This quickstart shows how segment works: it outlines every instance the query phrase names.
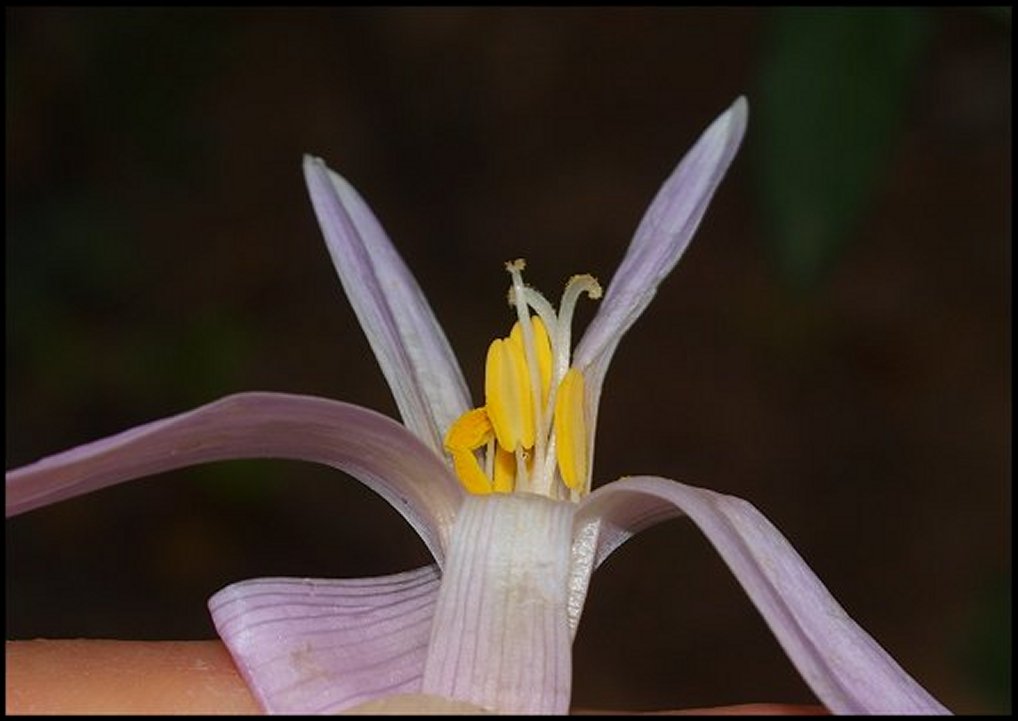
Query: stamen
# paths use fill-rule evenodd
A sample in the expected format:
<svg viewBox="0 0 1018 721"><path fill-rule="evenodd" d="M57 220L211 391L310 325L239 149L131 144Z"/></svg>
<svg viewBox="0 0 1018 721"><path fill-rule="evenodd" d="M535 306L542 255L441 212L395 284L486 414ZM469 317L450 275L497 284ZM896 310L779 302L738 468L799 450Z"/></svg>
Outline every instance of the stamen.
<svg viewBox="0 0 1018 721"><path fill-rule="evenodd" d="M495 455L495 450L498 446L493 433L488 439L484 453L485 463L485 475L489 478L493 478Z"/></svg>
<svg viewBox="0 0 1018 721"><path fill-rule="evenodd" d="M515 454L503 450L496 444L492 454L494 458L494 479L493 488L495 493L512 493L515 485L516 467L516 463Z"/></svg>
<svg viewBox="0 0 1018 721"><path fill-rule="evenodd" d="M539 470L539 476L536 472L534 477L544 479L545 483L544 493L549 497L560 501L561 494L559 492L561 484L555 484L556 450L557 443L555 434L553 430L549 435L549 439L546 451L546 455L543 465Z"/></svg>
<svg viewBox="0 0 1018 721"><path fill-rule="evenodd" d="M485 408L477 408L467 412L454 422L447 433L443 443L449 451L460 450L473 450L479 448L489 442L492 437L493 428Z"/></svg>
<svg viewBox="0 0 1018 721"><path fill-rule="evenodd" d="M586 421L584 411L584 379L582 373L572 367L566 374L558 390L554 419L555 433L558 445L557 453L559 469L564 483L571 489L579 489L586 483L587 471L587 442Z"/></svg>
<svg viewBox="0 0 1018 721"><path fill-rule="evenodd" d="M514 454L515 466L515 472L516 478L521 480L524 485L524 490L529 491L534 491L530 483L527 465L528 453L518 446Z"/></svg>
<svg viewBox="0 0 1018 721"><path fill-rule="evenodd" d="M493 429L487 413L483 407L466 412L451 426L444 440L445 449L452 455L454 471L467 490L472 493L485 494L493 492L490 472L486 473L481 469L475 450L486 445L492 445Z"/></svg>
<svg viewBox="0 0 1018 721"><path fill-rule="evenodd" d="M450 450L453 461L454 472L468 492L482 495L492 493L492 482L481 469L474 450Z"/></svg>
<svg viewBox="0 0 1018 721"><path fill-rule="evenodd" d="M512 278L512 294L523 339L523 348L527 372L530 383L531 403L529 420L532 426L531 430L536 432L536 436L532 436L533 440L527 447L534 447L534 454L539 464L543 466L546 427L544 419L545 413L542 404L541 381L530 313L526 301L526 289L523 283L521 272L525 266L523 258L506 263L506 268ZM518 477L526 477L525 472L521 472Z"/></svg>
<svg viewBox="0 0 1018 721"><path fill-rule="evenodd" d="M518 345L509 340L495 339L490 346L487 357L485 379L486 409L499 444L505 450L511 452L518 447L530 448L534 445L535 427L531 384L523 351Z"/></svg>
<svg viewBox="0 0 1018 721"><path fill-rule="evenodd" d="M546 405L550 389L552 364L552 349L548 333L542 320L538 317L532 317L531 320L534 333L534 342L540 379L541 395L542 406ZM521 325L518 321L513 327L510 334L510 339L519 344L521 349L524 349Z"/></svg>
<svg viewBox="0 0 1018 721"><path fill-rule="evenodd" d="M523 259L505 263L513 280L507 296L518 317L508 336L491 342L486 359L484 407L466 412L450 427L443 444L452 457L454 471L469 492L479 494L525 492L538 493L553 499L578 501L589 489L589 440L586 426L584 377L578 369L570 367L571 325L577 301L585 292L592 300L601 297L601 285L590 275L575 275L567 282L558 311L540 293L522 283Z"/></svg>

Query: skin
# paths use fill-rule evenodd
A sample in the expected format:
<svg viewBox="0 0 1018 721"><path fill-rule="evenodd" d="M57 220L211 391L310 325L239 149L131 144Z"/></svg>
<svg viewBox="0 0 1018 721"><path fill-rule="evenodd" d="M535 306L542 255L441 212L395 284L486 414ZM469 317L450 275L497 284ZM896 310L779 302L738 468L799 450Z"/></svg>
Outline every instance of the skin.
<svg viewBox="0 0 1018 721"><path fill-rule="evenodd" d="M6 713L13 714L251 714L261 712L221 641L156 642L93 640L36 640L6 642ZM354 713L476 713L481 709L435 697L408 695L378 700L350 710ZM728 715L799 714L827 713L822 707L773 704L750 704L745 705L660 713ZM599 713L576 709L575 713Z"/></svg>

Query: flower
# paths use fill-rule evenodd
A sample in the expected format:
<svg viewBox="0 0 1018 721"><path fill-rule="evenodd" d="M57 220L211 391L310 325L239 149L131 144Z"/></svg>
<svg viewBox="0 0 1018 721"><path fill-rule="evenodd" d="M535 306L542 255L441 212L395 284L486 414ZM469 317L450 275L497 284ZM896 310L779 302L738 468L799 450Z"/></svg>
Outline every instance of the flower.
<svg viewBox="0 0 1018 721"><path fill-rule="evenodd" d="M345 470L387 499L416 529L435 558L435 565L385 577L347 580L272 578L237 582L214 595L209 603L216 627L257 699L272 712L332 712L398 692L433 694L504 712L565 713L571 700L571 642L579 623L591 572L636 532L668 518L686 515L702 530L736 576L803 677L832 712L946 712L841 607L778 530L745 500L661 478L629 476L591 491L592 460L600 390L614 350L684 252L743 137L749 111L741 97L704 132L651 203L584 336L571 354L571 317L580 295L601 296L599 283L585 274L569 280L558 310L522 280L523 261L507 263L517 323L505 338L493 340L487 358L484 404L474 407L455 357L422 292L371 211L351 185L316 158L305 157L304 170L314 207L340 278L395 397L404 425L368 409L320 398L274 393L243 393L40 460L7 474L7 516L137 477L202 462L231 458L280 457L317 461Z"/></svg>

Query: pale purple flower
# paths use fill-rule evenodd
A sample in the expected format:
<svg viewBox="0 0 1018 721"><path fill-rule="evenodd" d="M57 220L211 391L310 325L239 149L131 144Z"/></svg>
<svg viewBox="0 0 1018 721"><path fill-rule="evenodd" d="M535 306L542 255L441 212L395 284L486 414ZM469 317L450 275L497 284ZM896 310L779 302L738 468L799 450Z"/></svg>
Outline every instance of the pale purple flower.
<svg viewBox="0 0 1018 721"><path fill-rule="evenodd" d="M747 501L658 477L627 477L590 491L597 410L602 383L617 344L681 257L741 142L747 123L747 102L741 97L706 130L654 198L575 353L570 353L571 310L582 293L597 297L601 289L589 275L571 279L558 310L521 281L522 262L508 263L520 334L492 344L485 404L475 411L457 361L422 292L367 205L349 184L317 158L305 157L304 169L313 204L338 273L396 400L404 425L368 409L321 398L262 392L240 394L49 457L7 474L7 516L138 477L212 460L263 457L310 460L340 468L382 495L415 528L433 555L436 564L393 576L350 580L275 578L237 582L214 595L209 603L216 627L257 699L270 713L333 712L397 692L435 694L503 712L563 713L569 710L572 669L571 649L592 571L633 534L663 520L686 515L704 532L751 598L798 671L826 707L837 713L940 713L948 711L921 687L846 613L778 530Z"/></svg>

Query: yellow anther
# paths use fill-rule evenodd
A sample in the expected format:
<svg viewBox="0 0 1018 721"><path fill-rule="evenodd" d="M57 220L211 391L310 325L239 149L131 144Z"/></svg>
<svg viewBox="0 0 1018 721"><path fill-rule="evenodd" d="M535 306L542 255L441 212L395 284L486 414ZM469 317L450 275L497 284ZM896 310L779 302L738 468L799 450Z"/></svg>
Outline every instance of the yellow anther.
<svg viewBox="0 0 1018 721"><path fill-rule="evenodd" d="M555 406L554 427L558 445L557 452L558 465L563 480L570 489L579 489L586 481L588 457L587 452L587 435L584 405L584 377L576 368L571 368L565 375L558 389Z"/></svg>
<svg viewBox="0 0 1018 721"><path fill-rule="evenodd" d="M491 481L481 469L474 451L460 449L450 450L452 456L454 471L466 490L475 494L490 494L493 490Z"/></svg>
<svg viewBox="0 0 1018 721"><path fill-rule="evenodd" d="M541 397L542 405L546 403L550 390L552 366L552 350L549 335L540 317L535 315L531 319L536 356L541 385ZM511 330L510 339L519 345L521 349L524 348L524 338L520 324L516 322Z"/></svg>
<svg viewBox="0 0 1018 721"><path fill-rule="evenodd" d="M494 467L494 479L493 490L497 493L512 493L515 487L516 463L515 454L505 451L496 444L494 450L495 454Z"/></svg>
<svg viewBox="0 0 1018 721"><path fill-rule="evenodd" d="M474 450L486 444L493 437L493 428L485 408L477 408L466 412L455 421L448 431L444 440L445 448L451 452L462 450Z"/></svg>
<svg viewBox="0 0 1018 721"><path fill-rule="evenodd" d="M513 452L518 446L529 448L533 446L535 436L533 403L527 366L522 346L507 339L496 339L491 344L487 355L485 379L485 406L499 445L505 451Z"/></svg>
<svg viewBox="0 0 1018 721"><path fill-rule="evenodd" d="M454 471L467 490L476 494L487 494L492 492L492 482L481 468L474 451L490 442L493 437L492 425L484 408L477 408L465 413L453 423L446 435L444 445L447 451L452 455Z"/></svg>

